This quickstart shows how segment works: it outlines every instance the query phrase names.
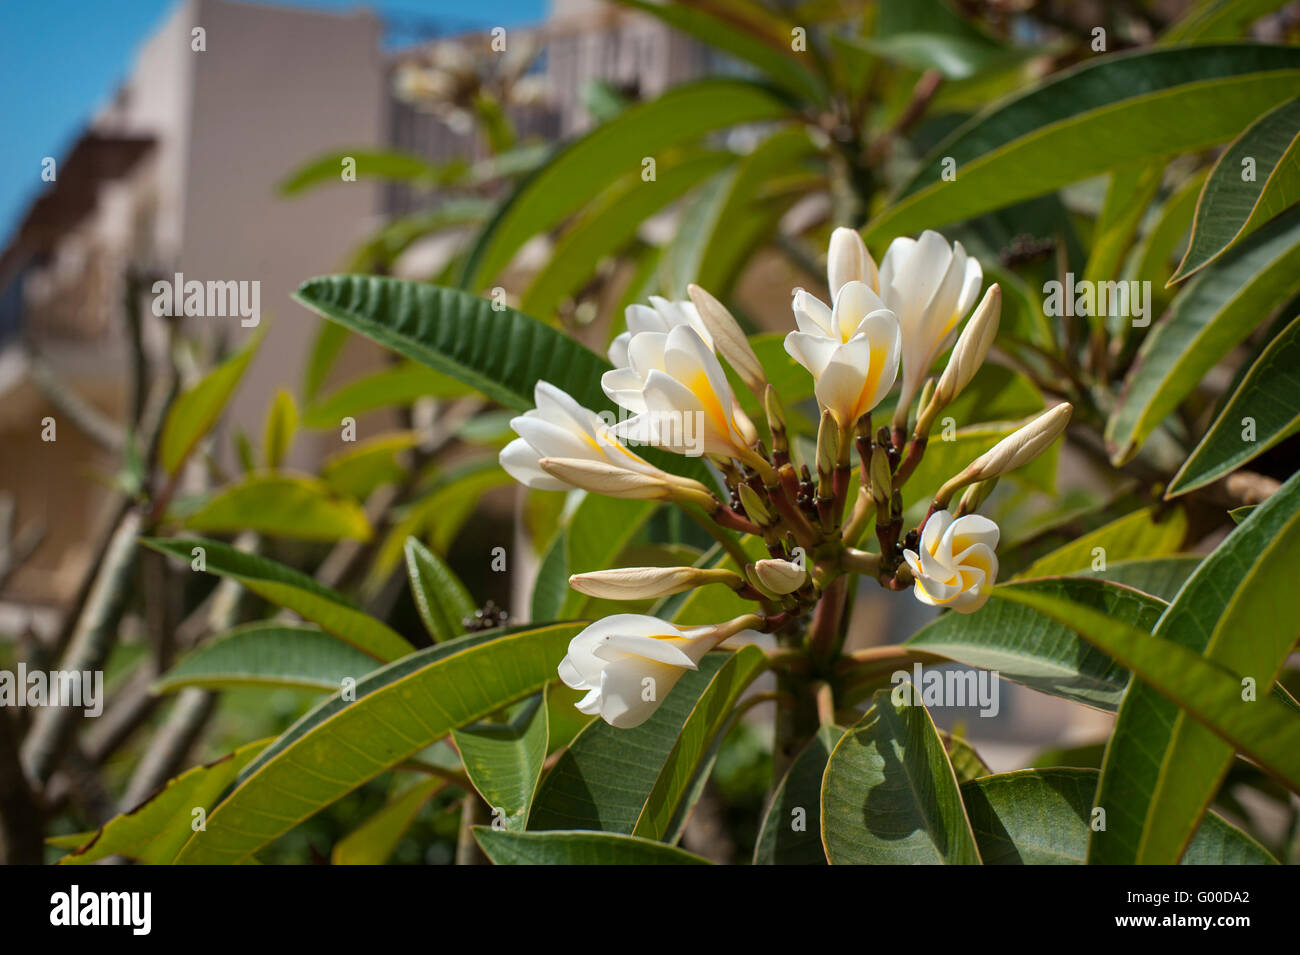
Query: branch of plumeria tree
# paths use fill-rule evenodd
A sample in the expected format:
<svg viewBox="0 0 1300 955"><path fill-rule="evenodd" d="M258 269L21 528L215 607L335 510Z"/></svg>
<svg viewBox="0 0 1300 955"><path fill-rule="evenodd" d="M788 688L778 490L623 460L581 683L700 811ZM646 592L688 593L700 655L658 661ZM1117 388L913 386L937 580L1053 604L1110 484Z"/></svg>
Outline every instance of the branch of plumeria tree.
<svg viewBox="0 0 1300 955"><path fill-rule="evenodd" d="M999 526L976 512L1001 475L1030 462L1062 434L1073 407L1060 403L1007 437L943 483L920 524L905 533L902 490L924 456L933 422L973 379L997 334L1001 289L992 284L958 334L981 289L981 264L934 231L893 240L878 268L857 231L840 227L831 236L827 267L831 305L800 289L793 290L795 329L785 337L785 351L811 374L820 415L815 461L796 470L783 404L730 311L708 292L692 284L688 301L651 300L627 309L627 330L612 342L608 355L615 367L601 378L604 393L631 416L613 426L547 381L535 385L536 408L510 422L518 437L501 451L502 467L527 487L671 502L712 528L736 567L619 567L572 576L569 585L587 596L620 600L654 599L720 583L756 605L754 611L723 623L684 627L643 614L617 614L593 623L574 638L558 672L565 684L588 693L576 706L617 727L633 727L647 720L683 673L726 640L774 632L788 652L769 655L769 666L814 677L869 664L842 655L843 615L852 574L871 577L887 590L906 590L924 604L970 614L984 605L997 578ZM729 495L725 502L701 482L668 473L632 451L628 445L653 445L681 454L702 453L720 474ZM772 445L770 453L731 389L724 360L762 403ZM899 396L890 425L873 430L872 413L900 380ZM751 561L731 532L761 537L770 557ZM817 712L834 712L827 683L818 682ZM937 380L928 376L936 358L951 347L950 358ZM874 516L875 552L859 546Z"/></svg>

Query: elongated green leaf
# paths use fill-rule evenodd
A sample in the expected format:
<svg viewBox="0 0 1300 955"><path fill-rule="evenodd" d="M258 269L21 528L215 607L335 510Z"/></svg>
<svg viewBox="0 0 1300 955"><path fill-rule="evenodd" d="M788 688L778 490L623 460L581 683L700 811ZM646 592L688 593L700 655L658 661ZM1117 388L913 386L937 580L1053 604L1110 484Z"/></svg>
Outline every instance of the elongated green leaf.
<svg viewBox="0 0 1300 955"><path fill-rule="evenodd" d="M481 722L453 731L452 736L471 781L491 810L495 827L498 819L507 830L520 831L525 830L548 748L548 713L543 694L539 694L521 705L508 724Z"/></svg>
<svg viewBox="0 0 1300 955"><path fill-rule="evenodd" d="M240 686L285 687L338 692L346 678L357 680L377 667L375 659L317 628L258 622L239 627L200 645L154 683L155 692L171 692L190 686L218 689Z"/></svg>
<svg viewBox="0 0 1300 955"><path fill-rule="evenodd" d="M1106 438L1117 466L1131 459L1156 427L1197 385L1208 371L1300 288L1300 209L1293 209L1252 234L1197 276L1143 342L1136 363L1127 380L1122 401L1107 423Z"/></svg>
<svg viewBox="0 0 1300 955"><path fill-rule="evenodd" d="M470 255L461 287L479 290L502 270L528 239L553 227L586 202L588 198L632 170L641 170L644 157L653 157L678 144L689 142L708 132L736 124L777 120L790 115L791 107L774 92L758 84L732 79L708 79L676 87L651 101L633 107L558 152L512 196Z"/></svg>
<svg viewBox="0 0 1300 955"><path fill-rule="evenodd" d="M453 377L415 362L405 362L397 366L354 380L331 394L314 402L304 413L303 426L316 429L338 429L346 416L356 418L365 413L383 408L408 406L425 397L444 398L458 397L469 392L465 384Z"/></svg>
<svg viewBox="0 0 1300 955"><path fill-rule="evenodd" d="M1300 790L1300 720L1292 710L1272 696L1262 695L1258 700L1244 701L1240 676L1205 659L1172 640L1158 638L1122 621L1058 597L1011 585L1000 588L1008 599L1023 603L1068 626L1132 670L1140 678L1248 756L1290 788Z"/></svg>
<svg viewBox="0 0 1300 955"><path fill-rule="evenodd" d="M1169 28L1160 40L1160 44L1204 42L1212 40L1233 39L1241 36L1251 22L1283 6L1288 0L1200 0L1178 22Z"/></svg>
<svg viewBox="0 0 1300 955"><path fill-rule="evenodd" d="M1119 167L1205 147L1235 136L1258 114L1293 96L1300 73L1300 50L1258 45L1222 45L1140 52L1103 57L1057 75L1032 90L989 108L935 147L893 203L867 227L870 243L968 218ZM956 180L945 179L946 159L955 162Z"/></svg>
<svg viewBox="0 0 1300 955"><path fill-rule="evenodd" d="M821 823L823 844L831 864L979 864L980 857L945 748L925 707L906 699L910 683L895 689L878 691L864 717L843 736L829 757L821 792Z"/></svg>
<svg viewBox="0 0 1300 955"><path fill-rule="evenodd" d="M215 533L236 533L247 529L268 535L308 540L332 541L347 538L366 540L371 536L371 528L364 512L354 500L335 496L325 483L314 477L282 474L255 473L216 493L207 503L184 520L184 526L191 530Z"/></svg>
<svg viewBox="0 0 1300 955"><path fill-rule="evenodd" d="M450 183L463 176L469 171L463 159L442 167L433 166L420 157L394 150L375 150L371 148L354 148L338 151L312 159L286 177L277 187L280 194L286 196L296 195L314 186L330 182L347 182L343 175L345 168L351 168L355 174L355 181L381 181L414 182L430 186Z"/></svg>
<svg viewBox="0 0 1300 955"><path fill-rule="evenodd" d="M676 741L696 705L731 655L716 652L704 655L698 670L685 673L646 722L632 729L617 729L597 719L581 732L542 781L529 824L535 830L580 828L631 834L668 763Z"/></svg>
<svg viewBox="0 0 1300 955"><path fill-rule="evenodd" d="M705 762L711 747L722 731L741 696L756 677L766 669L766 656L760 648L751 644L738 649L723 665L698 700L687 719L650 792L633 831L634 835L657 839L671 839L689 811L693 785Z"/></svg>
<svg viewBox="0 0 1300 955"><path fill-rule="evenodd" d="M1198 201L1191 239L1185 255L1169 284L1182 280L1216 259L1231 246L1295 202L1300 195L1300 97L1281 104L1261 117L1238 137L1219 158L1206 181Z"/></svg>
<svg viewBox="0 0 1300 955"><path fill-rule="evenodd" d="M1130 587L1167 602L1172 601L1187 579L1200 563L1201 558L1197 556L1180 555L1170 557L1142 560L1108 562L1105 570L1088 570L1076 572L1076 576L1094 577Z"/></svg>
<svg viewBox="0 0 1300 955"><path fill-rule="evenodd" d="M382 865L388 860L420 811L436 793L447 786L447 781L434 777L417 783L393 799L358 828L336 843L331 853L331 863L335 865Z"/></svg>
<svg viewBox="0 0 1300 955"><path fill-rule="evenodd" d="M177 859L183 863L230 863L239 861L352 790L459 728L537 690L554 677L555 667L577 626L552 626L504 634L476 634L430 648L374 672L355 686L356 702L344 702L337 696L324 702L287 731L252 764L233 793L209 816L206 831L195 833Z"/></svg>
<svg viewBox="0 0 1300 955"><path fill-rule="evenodd" d="M1172 498L1215 481L1300 430L1300 317L1297 317L1269 344L1252 366L1200 442L1171 482L1165 497Z"/></svg>
<svg viewBox="0 0 1300 955"><path fill-rule="evenodd" d="M1179 246L1186 238L1193 222L1198 196L1206 178L1203 173L1188 179L1165 200L1152 227L1139 241L1134 256L1134 272L1130 278L1151 284L1151 315L1162 314L1172 292L1165 287L1175 267L1174 258Z"/></svg>
<svg viewBox="0 0 1300 955"><path fill-rule="evenodd" d="M477 606L462 583L447 564L412 536L406 540L405 555L412 596L427 630L435 643L451 639L465 632L464 620L473 616Z"/></svg>
<svg viewBox="0 0 1300 955"><path fill-rule="evenodd" d="M1101 565L1113 562L1166 556L1178 552L1187 534L1187 518L1181 508L1164 509L1151 507L1124 516L1075 540L1061 548L1037 560L1016 576L1030 578L1079 573L1104 569Z"/></svg>
<svg viewBox="0 0 1300 955"><path fill-rule="evenodd" d="M962 784L961 793L985 864L1040 865L1085 863L1099 773L1092 769L1051 768L1023 770L988 776ZM1211 813L1196 833L1183 864L1276 864L1262 846L1218 816Z"/></svg>
<svg viewBox="0 0 1300 955"><path fill-rule="evenodd" d="M219 541L195 538L191 539L141 539L144 544L178 559L196 569L238 581L250 591L319 625L326 631L380 661L387 662L409 654L414 648L391 628L363 612L345 597L296 570L263 557L246 553Z"/></svg>
<svg viewBox="0 0 1300 955"><path fill-rule="evenodd" d="M443 199L433 208L427 209L386 222L382 228L358 247L352 257L348 271L366 273L387 272L400 255L418 241L457 226L478 225L488 219L495 209L495 203L489 199L476 196L460 196Z"/></svg>
<svg viewBox="0 0 1300 955"><path fill-rule="evenodd" d="M165 420L159 444L159 462L169 476L177 473L197 443L218 419L241 379L265 334L265 326L256 331L242 348L222 364L214 369L173 403Z"/></svg>
<svg viewBox="0 0 1300 955"><path fill-rule="evenodd" d="M209 809L245 766L268 744L269 740L261 740L246 745L214 762L191 769L170 781L141 805L115 817L94 833L92 839L60 860L60 864L86 864L115 855L121 855L152 864L169 864L191 835L194 808Z"/></svg>
<svg viewBox="0 0 1300 955"><path fill-rule="evenodd" d="M1115 710L1128 683L1128 671L1078 636L1068 628L1008 598L1009 591L1027 590L1092 608L1149 631L1165 608L1164 603L1140 592L1103 581L1074 578L1050 578L996 587L987 605L974 615L946 614L926 626L903 644L908 648L937 654L962 663L997 672L1000 676L1048 694L1105 710Z"/></svg>
<svg viewBox="0 0 1300 955"><path fill-rule="evenodd" d="M358 444L326 460L322 465L321 476L326 485L337 494L346 495L363 502L380 486L401 481L409 472L397 456L418 444L421 437L418 431L385 434Z"/></svg>
<svg viewBox="0 0 1300 955"><path fill-rule="evenodd" d="M707 860L672 846L637 837L590 831L511 832L480 826L472 830L483 851L495 865L708 865Z"/></svg>
<svg viewBox="0 0 1300 955"><path fill-rule="evenodd" d="M823 726L797 756L776 788L764 815L755 848L753 864L784 865L823 865L828 862L821 842L820 795L822 780L830 754L845 732L841 727Z"/></svg>
<svg viewBox="0 0 1300 955"><path fill-rule="evenodd" d="M1286 712L1268 692L1300 629L1300 618L1293 592L1293 569L1300 556L1300 476L1296 476L1263 503L1200 565L1157 624L1152 640L1180 647L1204 667L1221 667L1208 672L1224 686L1215 697L1209 681L1182 684L1183 693L1200 690L1199 701L1221 720L1242 718L1235 710ZM1206 714L1181 710L1155 692L1168 696L1168 688L1149 678L1150 686L1134 684L1121 708L1103 767L1101 802L1114 806L1110 827L1094 836L1089 852L1096 861L1172 863L1178 858L1232 760L1234 742L1245 750L1240 740L1222 741L1215 735L1223 726L1193 722ZM1253 679L1260 702L1245 702L1241 676ZM1293 751L1288 758L1300 779L1300 751ZM1278 725L1272 731L1283 737L1286 726ZM1300 723L1292 713L1284 722Z"/></svg>
<svg viewBox="0 0 1300 955"><path fill-rule="evenodd" d="M281 389L276 394L268 413L264 434L264 458L267 467L273 470L281 466L287 455L299 422L298 412L292 393L285 389Z"/></svg>

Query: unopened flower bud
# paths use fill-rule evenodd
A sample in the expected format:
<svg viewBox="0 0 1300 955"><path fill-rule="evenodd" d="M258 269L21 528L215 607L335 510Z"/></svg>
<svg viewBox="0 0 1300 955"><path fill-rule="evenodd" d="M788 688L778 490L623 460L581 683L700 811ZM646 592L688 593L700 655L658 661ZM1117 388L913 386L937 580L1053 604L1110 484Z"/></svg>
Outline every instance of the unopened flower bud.
<svg viewBox="0 0 1300 955"><path fill-rule="evenodd" d="M710 293L693 283L686 289L697 310L701 320L712 337L715 351L729 362L739 376L756 396L763 396L767 383L761 364L743 331L728 309Z"/></svg>
<svg viewBox="0 0 1300 955"><path fill-rule="evenodd" d="M970 464L964 471L945 484L934 501L944 507L957 489L981 481L989 480L1022 466L1037 457L1064 431L1072 413L1072 405L1063 401L1042 414L1031 422L1005 438Z"/></svg>
<svg viewBox="0 0 1300 955"><path fill-rule="evenodd" d="M874 498L878 514L887 514L892 488L892 472L887 451L884 446L877 445L873 448L870 464L870 474L873 500Z"/></svg>
<svg viewBox="0 0 1300 955"><path fill-rule="evenodd" d="M761 496L751 487L747 484L741 483L738 488L738 494L746 515L762 528L770 528L777 523L776 517Z"/></svg>
<svg viewBox="0 0 1300 955"><path fill-rule="evenodd" d="M1001 305L1001 293L999 284L992 284L962 331L952 351L947 365L939 380L932 399L936 413L951 402L970 382L982 364L997 334L999 325Z"/></svg>
<svg viewBox="0 0 1300 955"><path fill-rule="evenodd" d="M772 437L774 454L788 454L788 440L785 419L785 413L779 396L774 388L768 383L765 390L764 399L765 411Z"/></svg>
<svg viewBox="0 0 1300 955"><path fill-rule="evenodd" d="M807 572L794 563L783 559L763 559L754 564L754 571L760 583L769 591L780 596L794 592L804 585L807 579Z"/></svg>
<svg viewBox="0 0 1300 955"><path fill-rule="evenodd" d="M619 568L574 575L569 578L569 585L579 593L596 598L620 600L652 599L667 596L710 583L724 583L735 588L743 583L743 578L731 571L718 568L671 567L637 567L633 568Z"/></svg>
<svg viewBox="0 0 1300 955"><path fill-rule="evenodd" d="M840 451L840 428L833 414L828 410L823 412L819 426L816 449L818 477L821 482L828 484L838 462Z"/></svg>

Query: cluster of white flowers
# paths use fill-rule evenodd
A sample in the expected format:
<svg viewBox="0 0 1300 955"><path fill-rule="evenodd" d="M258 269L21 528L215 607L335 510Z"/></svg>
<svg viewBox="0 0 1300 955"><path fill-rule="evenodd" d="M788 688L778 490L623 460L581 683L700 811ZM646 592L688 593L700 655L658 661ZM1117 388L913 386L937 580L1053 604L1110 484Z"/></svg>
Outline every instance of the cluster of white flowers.
<svg viewBox="0 0 1300 955"><path fill-rule="evenodd" d="M699 287L689 287L691 301L675 302L656 297L626 310L627 331L614 338L601 388L629 417L613 427L551 383L536 383L536 409L512 420L517 437L501 452L501 464L528 487L667 501L711 515L725 544L728 528L762 536L771 558L728 568L619 568L577 575L569 583L583 594L618 599L650 599L720 582L758 603L761 610L718 625L683 628L653 616L620 613L591 625L574 638L558 672L567 685L588 692L577 708L623 728L643 723L686 670L696 668L703 655L729 637L784 628L814 608L829 582L843 573L870 573L892 590L911 586L920 602L966 614L986 603L997 577L998 526L974 511L1000 475L1029 461L1058 437L1069 419L1070 405L1058 405L999 443L942 486L922 526L903 537L900 488L920 460L935 416L973 379L997 333L1001 292L992 285L958 338L960 322L975 304L984 276L978 262L934 231L892 241L878 269L857 231L840 228L831 237L827 268L831 305L798 288L792 304L797 328L785 337L785 350L811 374L821 416L815 480L806 463L800 475L792 464L781 405L738 324L722 304ZM702 451L723 475L732 499L726 503L704 484L663 471L624 445L650 444L683 454ZM727 381L724 359L763 404L773 446L770 454ZM893 427L872 432L871 415L901 377ZM850 518L843 522L855 445L861 458L860 485ZM874 510L879 551L871 554L855 547ZM683 430L661 424L689 416L700 425L688 448ZM952 353L938 382L928 377L936 358L951 346ZM964 488L956 517L946 509L954 493ZM818 557L813 567L803 565L809 546Z"/></svg>

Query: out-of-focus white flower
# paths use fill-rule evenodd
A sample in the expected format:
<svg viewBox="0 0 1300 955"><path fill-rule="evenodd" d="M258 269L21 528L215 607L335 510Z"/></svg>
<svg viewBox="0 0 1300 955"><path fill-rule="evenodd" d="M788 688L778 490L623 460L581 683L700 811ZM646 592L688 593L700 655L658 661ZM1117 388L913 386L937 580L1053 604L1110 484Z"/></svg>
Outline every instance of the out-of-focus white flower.
<svg viewBox="0 0 1300 955"><path fill-rule="evenodd" d="M598 715L611 725L622 729L638 726L651 716L685 671L697 669L699 660L725 638L738 632L737 626L725 625L683 629L653 616L620 613L593 623L572 639L567 654L558 667L559 676L568 687L587 691L587 695L575 705L583 714Z"/></svg>
<svg viewBox="0 0 1300 955"><path fill-rule="evenodd" d="M827 267L828 285L832 302L844 284L853 281L863 282L874 291L879 291L878 269L860 234L852 229L841 227L834 230L829 243Z"/></svg>
<svg viewBox="0 0 1300 955"><path fill-rule="evenodd" d="M979 262L966 254L959 241L950 246L940 233L928 230L917 239L897 237L888 248L879 268L879 295L884 304L896 314L902 333L902 386L899 403L900 414L906 414L936 356L950 345L962 318L975 302L983 277Z"/></svg>
<svg viewBox="0 0 1300 955"><path fill-rule="evenodd" d="M512 419L511 426L520 437L507 445L498 456L502 467L521 484L541 490L570 490L576 487L616 496L659 498L688 481L662 471L622 445L598 414L580 405L566 392L547 382L538 381L534 391L536 408ZM562 462L551 471L542 467L542 460ZM697 482L688 482L705 491Z"/></svg>
<svg viewBox="0 0 1300 955"><path fill-rule="evenodd" d="M791 561L773 558L760 560L755 563L755 573L760 583L769 591L779 596L791 593L801 588L808 578L807 572Z"/></svg>
<svg viewBox="0 0 1300 955"><path fill-rule="evenodd" d="M995 551L999 538L999 529L994 522L980 515L972 514L955 519L946 511L935 511L928 520L921 534L920 551L904 550L904 557L915 578L914 595L923 603L934 606L948 607L960 613L971 613L983 606L988 599L997 577L998 563Z"/></svg>
<svg viewBox="0 0 1300 955"><path fill-rule="evenodd" d="M642 377L630 369L629 343L634 335L644 332L666 333L678 325L688 325L695 329L710 350L714 347L713 340L694 303L688 301L674 302L658 296L649 296L650 305L634 304L624 309L627 330L615 337L608 348L608 356L615 369L629 371L629 374L607 373L603 381L606 392L615 401L630 410L637 410L633 405L623 404L615 394L622 394L635 404L642 386Z"/></svg>
<svg viewBox="0 0 1300 955"><path fill-rule="evenodd" d="M634 443L655 445L682 454L715 454L765 466L752 449L755 438L754 426L741 411L719 361L699 332L690 324L678 324L665 333L642 332L633 336L628 345L629 367L605 373L601 383L610 398L636 415L617 426L618 435ZM633 374L640 382L639 388L631 388Z"/></svg>
<svg viewBox="0 0 1300 955"><path fill-rule="evenodd" d="M798 329L785 337L785 350L813 375L818 402L833 414L842 429L851 428L861 416L874 408L893 386L898 370L901 342L898 319L865 282L854 280L843 284L836 294L833 309L802 289L796 291L793 304Z"/></svg>

